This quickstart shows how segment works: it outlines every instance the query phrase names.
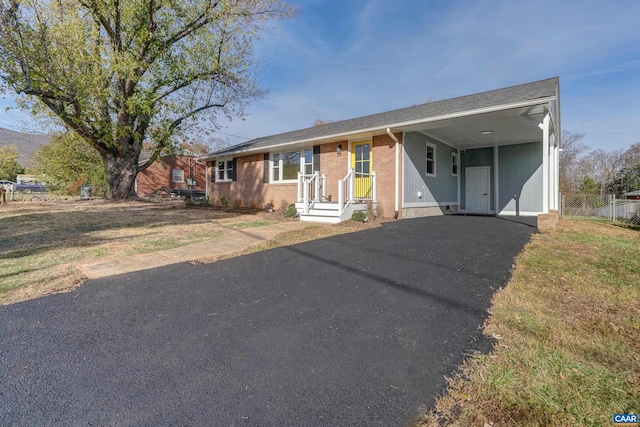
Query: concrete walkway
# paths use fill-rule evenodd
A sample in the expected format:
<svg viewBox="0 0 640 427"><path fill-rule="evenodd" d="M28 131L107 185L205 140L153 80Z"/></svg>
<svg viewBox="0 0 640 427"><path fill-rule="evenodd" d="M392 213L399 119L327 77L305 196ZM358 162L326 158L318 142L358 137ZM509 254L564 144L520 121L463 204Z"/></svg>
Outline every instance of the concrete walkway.
<svg viewBox="0 0 640 427"><path fill-rule="evenodd" d="M160 267L171 264L193 261L203 258L224 255L240 251L260 242L271 240L278 235L285 232L304 229L318 224L307 222L292 221L278 223L254 228L238 229L231 229L222 236L212 240L171 249L164 250L152 253L134 255L126 258L97 262L81 265L82 272L90 279L94 279Z"/></svg>

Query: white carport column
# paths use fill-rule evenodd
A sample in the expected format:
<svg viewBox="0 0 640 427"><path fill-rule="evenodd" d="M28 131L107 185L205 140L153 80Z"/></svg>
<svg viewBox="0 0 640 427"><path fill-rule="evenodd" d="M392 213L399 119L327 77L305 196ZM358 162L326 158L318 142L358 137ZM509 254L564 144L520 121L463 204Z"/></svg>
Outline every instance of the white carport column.
<svg viewBox="0 0 640 427"><path fill-rule="evenodd" d="M557 134L556 135L554 130L554 146L553 151L554 173L553 177L554 185L554 191L552 199L553 203L552 209L559 210L559 147L559 142Z"/></svg>
<svg viewBox="0 0 640 427"><path fill-rule="evenodd" d="M550 164L549 160L550 156L549 132L550 122L550 117L548 113L544 118L541 127L543 134L543 213L549 213L550 177Z"/></svg>

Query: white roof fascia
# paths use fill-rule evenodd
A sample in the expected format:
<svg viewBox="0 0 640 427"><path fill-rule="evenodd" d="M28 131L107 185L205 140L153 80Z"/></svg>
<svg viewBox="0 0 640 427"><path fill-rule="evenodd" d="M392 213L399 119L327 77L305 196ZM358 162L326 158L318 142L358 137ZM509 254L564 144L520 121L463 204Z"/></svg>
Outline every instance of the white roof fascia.
<svg viewBox="0 0 640 427"><path fill-rule="evenodd" d="M273 145L228 152L223 156L263 151L271 151L276 148L297 144L301 144L337 138L347 138L352 135L371 132L380 131L386 132L386 128L398 128L420 124L464 117L474 115L495 112L517 108L543 104L547 105L551 101L556 100L555 96L551 97L539 98L535 100L525 101L509 104L502 104L498 106L488 107L437 116L426 119L419 119L357 130L307 139L299 140ZM206 155L198 158L198 160L210 160L220 156L218 155Z"/></svg>

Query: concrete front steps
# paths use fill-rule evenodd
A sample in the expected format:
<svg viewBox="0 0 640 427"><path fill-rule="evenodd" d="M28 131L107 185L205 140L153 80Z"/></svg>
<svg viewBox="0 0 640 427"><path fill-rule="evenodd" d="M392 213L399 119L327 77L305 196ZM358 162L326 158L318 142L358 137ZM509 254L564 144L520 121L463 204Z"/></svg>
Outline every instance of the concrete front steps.
<svg viewBox="0 0 640 427"><path fill-rule="evenodd" d="M300 216L300 221L318 222L334 224L344 221L349 220L355 211L366 211L367 207L367 204L363 202L350 204L341 215L339 211L339 206L337 202L317 202L313 204L309 210L308 214L303 214L304 208L304 203L298 201L295 206Z"/></svg>

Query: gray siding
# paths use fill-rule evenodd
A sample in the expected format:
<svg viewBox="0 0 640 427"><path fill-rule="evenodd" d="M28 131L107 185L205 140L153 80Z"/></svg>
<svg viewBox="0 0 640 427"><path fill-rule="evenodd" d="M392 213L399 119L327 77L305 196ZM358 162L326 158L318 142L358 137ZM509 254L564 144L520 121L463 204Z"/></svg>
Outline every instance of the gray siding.
<svg viewBox="0 0 640 427"><path fill-rule="evenodd" d="M460 209L466 209L466 203L465 199L466 191L466 167L490 166L490 205L489 210L495 210L495 200L494 196L495 192L494 173L494 152L493 147L485 147L487 148L472 149L468 149L463 153L461 153L461 173L460 180L461 192Z"/></svg>
<svg viewBox="0 0 640 427"><path fill-rule="evenodd" d="M525 212L533 213L542 212L543 205L542 184L542 142L535 143L512 145L499 147L499 167L498 171L499 187L499 211L507 211L516 213Z"/></svg>
<svg viewBox="0 0 640 427"><path fill-rule="evenodd" d="M457 178L451 174L451 153L456 150L447 145L416 132L409 132L404 135L404 166L403 173L404 179L403 204L424 204L443 203L448 204L457 201ZM426 160L426 140L436 145L436 177L425 176ZM422 192L422 198L418 197L418 192Z"/></svg>

